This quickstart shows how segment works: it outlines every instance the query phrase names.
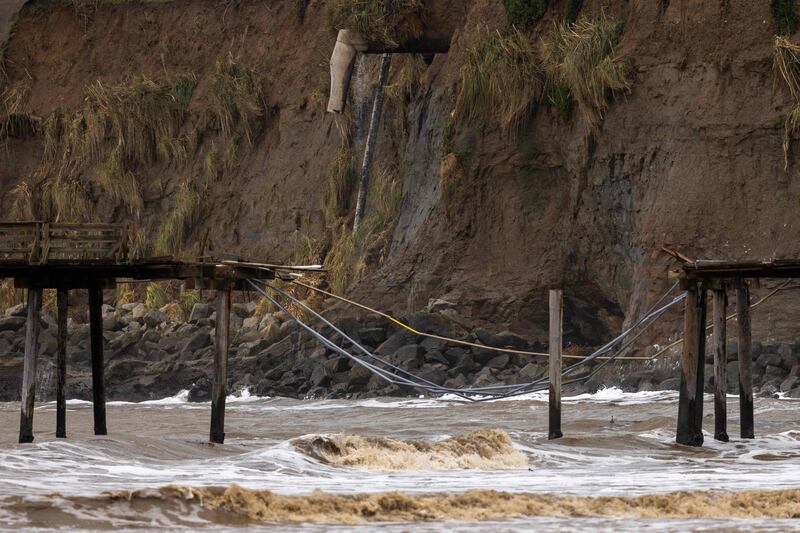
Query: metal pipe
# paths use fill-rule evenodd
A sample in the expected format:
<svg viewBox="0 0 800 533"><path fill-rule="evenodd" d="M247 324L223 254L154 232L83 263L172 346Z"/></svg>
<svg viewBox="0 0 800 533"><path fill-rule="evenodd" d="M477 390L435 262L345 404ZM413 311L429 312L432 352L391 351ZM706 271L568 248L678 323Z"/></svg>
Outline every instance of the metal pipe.
<svg viewBox="0 0 800 533"><path fill-rule="evenodd" d="M353 231L355 232L363 219L366 206L367 194L369 186L370 172L374 150L378 135L382 112L384 89L391 63L391 55L387 53L383 55L378 83L375 92L370 124L362 163L357 201L355 214Z"/></svg>

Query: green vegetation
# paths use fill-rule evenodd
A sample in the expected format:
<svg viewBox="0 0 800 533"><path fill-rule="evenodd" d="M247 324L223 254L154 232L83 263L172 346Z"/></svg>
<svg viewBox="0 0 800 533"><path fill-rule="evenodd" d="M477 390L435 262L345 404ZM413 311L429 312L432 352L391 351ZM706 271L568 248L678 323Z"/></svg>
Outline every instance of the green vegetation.
<svg viewBox="0 0 800 533"><path fill-rule="evenodd" d="M266 117L266 105L263 93L261 77L250 67L242 64L229 55L227 60L217 62L216 69L209 86L209 96L208 115L213 126L219 130L225 140L238 139L242 134L249 145L253 142L253 131L257 121Z"/></svg>
<svg viewBox="0 0 800 533"><path fill-rule="evenodd" d="M583 0L565 0L564 9L564 21L569 24L575 23L577 20L583 5Z"/></svg>
<svg viewBox="0 0 800 533"><path fill-rule="evenodd" d="M182 183L175 195L175 206L165 218L155 244L156 253L160 255L169 255L179 252L184 245L186 237L199 216L200 200L199 194L186 183Z"/></svg>
<svg viewBox="0 0 800 533"><path fill-rule="evenodd" d="M475 46L469 49L467 61L461 71L461 88L456 101L454 118L457 123L474 122L485 123L492 119L505 129L513 129L527 119L542 91L544 78L539 62L527 37L517 29L505 33L498 31L483 35Z"/></svg>
<svg viewBox="0 0 800 533"><path fill-rule="evenodd" d="M545 93L549 104L553 106L562 120L566 122L569 118L572 106L569 89L565 86L557 83L550 82L546 84Z"/></svg>
<svg viewBox="0 0 800 533"><path fill-rule="evenodd" d="M201 300L199 291L195 290L187 290L182 287L179 300L182 309L185 317L189 317L193 308L195 304L200 303Z"/></svg>
<svg viewBox="0 0 800 533"><path fill-rule="evenodd" d="M148 308L155 309L159 309L165 305L168 301L166 289L163 285L156 283L148 283L146 291L146 297L145 304Z"/></svg>
<svg viewBox="0 0 800 533"><path fill-rule="evenodd" d="M796 11L795 0L771 0L771 8L773 19L775 23L778 35L789 37L797 31L799 19Z"/></svg>
<svg viewBox="0 0 800 533"><path fill-rule="evenodd" d="M596 128L601 121L603 112L608 104L609 93L629 89L626 65L616 53L616 47L622 32L623 27L621 23L607 18L603 15L595 21L580 21L571 25L561 23L544 39L541 52L544 67L550 83L568 88L570 96L577 104L578 110L591 127Z"/></svg>
<svg viewBox="0 0 800 533"><path fill-rule="evenodd" d="M550 0L503 0L509 23L519 29L524 31L529 29L544 16Z"/></svg>
<svg viewBox="0 0 800 533"><path fill-rule="evenodd" d="M347 29L355 31L370 42L379 43L390 47L397 46L400 40L411 35L406 34L401 26L404 19L419 12L422 6L420 0L332 0L329 10L329 19L332 26L337 29Z"/></svg>
<svg viewBox="0 0 800 533"><path fill-rule="evenodd" d="M352 206L358 179L354 158L348 146L344 145L340 149L338 155L331 163L328 169L327 191L325 197L325 218L328 224L332 224L341 217L346 216Z"/></svg>
<svg viewBox="0 0 800 533"><path fill-rule="evenodd" d="M369 258L380 264L383 258L381 252L398 212L402 195L402 185L394 173L384 169L376 174L370 185L368 196L371 202L367 215L354 233L347 224L341 227L341 231L326 259L329 282L333 291L341 294L345 292L349 286L364 275Z"/></svg>

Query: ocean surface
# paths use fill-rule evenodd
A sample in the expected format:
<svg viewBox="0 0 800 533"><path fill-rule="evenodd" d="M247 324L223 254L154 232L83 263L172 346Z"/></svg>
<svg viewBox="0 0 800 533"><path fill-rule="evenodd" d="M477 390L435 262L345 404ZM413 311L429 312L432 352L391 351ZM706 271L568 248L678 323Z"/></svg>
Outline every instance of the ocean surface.
<svg viewBox="0 0 800 533"><path fill-rule="evenodd" d="M67 440L55 439L55 404L47 403L36 406L34 444L18 445L19 403L0 403L0 529L158 530L239 530L247 526L275 530L342 531L374 529L377 521L388 531L557 531L577 529L591 531L800 531L800 520L751 517L746 510L731 519L722 507L724 498L713 494L698 511L695 495L671 494L683 491L764 491L800 489L800 404L790 399L756 399L756 440L738 440L737 399L729 397L731 443L716 442L707 432L705 446L695 449L674 445L677 392L623 393L615 388L564 399L562 440L547 441L547 402L544 394L482 403L468 403L448 398L341 400L297 400L253 397L246 393L228 398L225 445L208 445L210 405L187 403L185 392L162 400L139 403L109 402L107 438L92 435L92 410L90 402L68 401ZM706 396L705 429L713 428L713 408ZM793 493L786 493L782 505L800 507ZM768 495L763 506L769 507L779 498Z"/></svg>

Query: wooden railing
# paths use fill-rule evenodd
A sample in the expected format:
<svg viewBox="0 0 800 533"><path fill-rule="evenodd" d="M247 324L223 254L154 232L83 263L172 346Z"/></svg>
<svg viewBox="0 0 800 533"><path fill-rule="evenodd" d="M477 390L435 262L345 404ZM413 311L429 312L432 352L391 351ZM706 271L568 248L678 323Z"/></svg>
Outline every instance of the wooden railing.
<svg viewBox="0 0 800 533"><path fill-rule="evenodd" d="M123 225L115 224L79 224L32 222L0 222L0 262L24 262L30 264L67 263L74 262L102 262L117 263L126 261L127 228Z"/></svg>

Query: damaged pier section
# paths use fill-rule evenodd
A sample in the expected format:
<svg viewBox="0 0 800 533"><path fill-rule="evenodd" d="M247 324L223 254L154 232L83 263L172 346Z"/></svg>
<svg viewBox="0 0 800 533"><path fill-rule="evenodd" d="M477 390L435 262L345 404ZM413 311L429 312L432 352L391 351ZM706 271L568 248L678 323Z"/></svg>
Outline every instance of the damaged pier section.
<svg viewBox="0 0 800 533"><path fill-rule="evenodd" d="M167 257L130 260L126 248L128 238L125 226L110 224L55 224L31 222L0 224L0 278L14 278L15 287L27 289L27 311L19 437L19 443L28 443L34 440L33 422L36 385L35 380L39 346L38 342L43 289L57 290L57 355L56 359L57 437L66 438L66 400L65 396L67 316L69 290L86 289L89 295L89 310L94 431L95 435L106 435L108 431L105 398L102 314L103 291L116 290L117 280L177 280L185 282L188 287L216 291L216 310L217 314L212 387L210 438L211 443L224 443L224 424L231 299L231 291L247 289L247 279L268 280L276 278L276 265L201 257L190 260Z"/></svg>
<svg viewBox="0 0 800 533"><path fill-rule="evenodd" d="M703 443L703 394L706 339L707 293L711 293L713 304L711 309L712 319L711 349L713 354L714 376L715 440L728 441L727 424L727 388L726 309L729 291L734 295L738 328L738 352L740 438L751 439L755 437L753 403L750 283L754 280L769 278L800 278L800 260L782 260L737 262L715 261L693 261L680 257L684 262L681 270L674 273L686 294L684 313L684 340L680 368L681 376L676 443L700 447Z"/></svg>

